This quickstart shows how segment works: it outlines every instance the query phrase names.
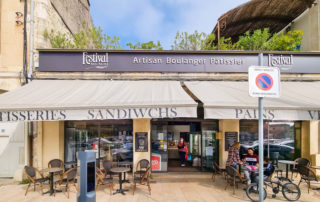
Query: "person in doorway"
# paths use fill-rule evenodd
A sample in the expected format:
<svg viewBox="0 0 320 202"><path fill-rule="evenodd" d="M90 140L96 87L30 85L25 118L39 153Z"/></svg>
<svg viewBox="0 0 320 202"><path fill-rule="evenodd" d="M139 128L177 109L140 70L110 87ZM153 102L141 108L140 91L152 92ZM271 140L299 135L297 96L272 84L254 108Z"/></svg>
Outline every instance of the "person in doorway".
<svg viewBox="0 0 320 202"><path fill-rule="evenodd" d="M187 144L182 137L181 139L180 137L180 142L178 144L178 149L180 156L180 160L181 166L185 166L185 157L187 154L188 153Z"/></svg>
<svg viewBox="0 0 320 202"><path fill-rule="evenodd" d="M244 173L245 175L247 180L247 184L250 184L251 182L251 175L252 173L256 173L258 170L259 163L258 165L259 160L259 156L255 154L254 155L254 150L251 148L248 149L248 153L243 159L243 163L246 165L244 169Z"/></svg>
<svg viewBox="0 0 320 202"><path fill-rule="evenodd" d="M242 164L242 162L240 160L239 149L240 151L240 142L238 142L234 143L231 147L230 146L228 152L228 156L226 164L226 166L231 166L236 169L238 164Z"/></svg>

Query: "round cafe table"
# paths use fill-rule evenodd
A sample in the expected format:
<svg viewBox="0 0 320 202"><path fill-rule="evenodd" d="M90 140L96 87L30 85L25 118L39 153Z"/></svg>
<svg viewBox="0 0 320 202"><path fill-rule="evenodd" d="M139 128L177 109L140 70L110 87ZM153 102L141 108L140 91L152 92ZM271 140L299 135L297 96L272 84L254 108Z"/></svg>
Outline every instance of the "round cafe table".
<svg viewBox="0 0 320 202"><path fill-rule="evenodd" d="M63 168L53 167L55 168L48 168L40 170L43 172L47 172L50 173L50 190L44 193L45 194L50 193L51 196L54 192L53 185L54 184L53 179L54 173L60 172L63 171ZM56 191L59 192L59 190Z"/></svg>
<svg viewBox="0 0 320 202"><path fill-rule="evenodd" d="M295 165L299 164L295 161L289 160L278 160L278 163L285 164L286 166L286 177L288 180L289 165Z"/></svg>
<svg viewBox="0 0 320 202"><path fill-rule="evenodd" d="M116 168L111 168L110 171L114 173L119 173L119 180L120 188L116 190L117 191L112 194L115 194L120 193L124 195L125 195L125 192L130 190L126 189L122 189L122 181L123 183L122 177L122 173L126 173L126 172L130 171L130 168L122 167L114 167Z"/></svg>
<svg viewBox="0 0 320 202"><path fill-rule="evenodd" d="M122 161L124 162L119 162L117 163L118 167L125 167L130 169L133 164L132 162L126 161ZM126 178L126 172L124 172L124 179L122 180L123 184L124 182L129 183L131 182L127 179Z"/></svg>

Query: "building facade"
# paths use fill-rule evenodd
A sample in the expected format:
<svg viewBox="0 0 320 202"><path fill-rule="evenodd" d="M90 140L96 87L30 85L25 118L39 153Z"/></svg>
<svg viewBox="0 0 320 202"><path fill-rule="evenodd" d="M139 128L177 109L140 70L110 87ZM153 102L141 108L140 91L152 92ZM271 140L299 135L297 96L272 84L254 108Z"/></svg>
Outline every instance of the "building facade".
<svg viewBox="0 0 320 202"><path fill-rule="evenodd" d="M78 164L76 152L88 150L96 152L99 164L103 160L111 160L115 162L132 162L133 170L140 159L148 159L152 164L152 170L161 172L174 171L179 167L177 144L181 136L187 141L190 157L188 155L188 169L210 170L214 161L224 168L227 157L227 149L235 141L241 141L243 152L250 147L257 151L258 117L257 100L248 96L248 66L258 65L258 52L223 52L125 51L71 50L56 50L40 49L40 53L34 51L33 81L22 87L0 96L0 123L22 123L28 141L24 141L21 151L24 157L21 162L40 168L47 168L49 160L58 158L64 161L67 169ZM280 159L293 159L299 157L305 157L311 160L313 165L320 165L320 155L319 96L318 91L320 79L319 64L319 53L315 52L292 53L288 52L264 52L264 66L279 66L281 70L282 92L280 99L267 100L264 116L265 153L271 156L277 152ZM35 16L34 43L35 48L47 48L50 43L43 37L44 28L52 27L71 36L80 26L82 20L76 20L78 26L68 25L74 21L64 9L60 1L35 1ZM77 4L88 10L87 1L82 1Z"/></svg>
<svg viewBox="0 0 320 202"><path fill-rule="evenodd" d="M76 153L80 151L96 151L98 164L105 160L111 160L115 162L132 162L134 170L138 160L147 159L152 162L153 170L162 172L176 171L179 166L177 144L181 136L187 141L190 157L187 169L210 170L214 161L225 167L228 147L238 140L242 143L241 151L253 147L257 152L258 126L257 99L248 96L248 66L258 65L258 52L234 52L209 51L205 52L143 51L54 50L40 50L39 67L34 74L34 81L10 94L1 96L0 107L2 122L29 121L36 123L32 130L35 154L32 163L39 168L46 168L49 160L57 158L64 160L66 168L78 165ZM281 70L281 95L279 99L266 99L264 113L265 153L271 157L277 153L278 159L294 159L298 157L305 157L311 159L313 165L319 165L319 95L317 90L320 84L318 64L319 53L309 52L294 53L290 52L264 52L264 66L279 66ZM292 61L284 64L283 60Z"/></svg>
<svg viewBox="0 0 320 202"><path fill-rule="evenodd" d="M88 27L92 27L92 22L90 14L90 4L88 0L75 0L69 1L51 0L6 1L2 0L0 2L0 93L7 92L26 84L28 75L31 76L38 60L37 48L47 48L51 47L50 42L44 35L45 30L55 30L72 38L73 34L80 30L85 21ZM21 168L29 161L30 153L32 153L28 139L28 125L22 122L13 124L3 122L0 126L0 164L3 165L0 169L0 177L13 177L16 170ZM21 179L21 174L18 174L16 178Z"/></svg>

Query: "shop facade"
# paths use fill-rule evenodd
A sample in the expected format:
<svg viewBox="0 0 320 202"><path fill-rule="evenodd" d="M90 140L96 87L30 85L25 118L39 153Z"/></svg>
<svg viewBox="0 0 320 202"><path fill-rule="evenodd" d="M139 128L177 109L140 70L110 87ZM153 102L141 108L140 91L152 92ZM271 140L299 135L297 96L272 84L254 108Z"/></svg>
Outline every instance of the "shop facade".
<svg viewBox="0 0 320 202"><path fill-rule="evenodd" d="M49 160L56 158L63 159L67 167L74 167L78 162L76 155L78 151L96 151L97 161L110 160L117 162L128 161L136 165L139 160L144 158L152 162L153 171L166 172L174 171L174 167L179 167L179 158L177 148L178 141L182 137L187 141L190 156L188 160L190 167L200 171L210 170L214 161L223 167L226 161L228 147L235 141L241 142L243 152L250 147L257 151L258 125L257 99L248 96L248 66L258 65L258 52L223 52L217 51L197 52L147 51L39 50L39 66L31 83L1 96L0 103L0 122L32 122L33 127L28 130L29 136L32 140L30 162L36 167L45 168ZM315 166L320 164L319 126L320 96L319 91L320 83L319 68L320 54L312 53L264 52L264 66L278 66L281 70L281 97L277 99L265 99L264 123L265 145L265 154L272 156L277 151L280 159L294 159L301 156L310 159Z"/></svg>

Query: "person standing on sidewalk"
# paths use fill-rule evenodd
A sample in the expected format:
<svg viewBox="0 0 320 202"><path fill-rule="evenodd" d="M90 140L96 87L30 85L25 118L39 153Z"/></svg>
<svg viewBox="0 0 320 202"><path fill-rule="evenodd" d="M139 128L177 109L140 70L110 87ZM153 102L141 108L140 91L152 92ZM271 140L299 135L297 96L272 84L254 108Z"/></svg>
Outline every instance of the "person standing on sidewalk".
<svg viewBox="0 0 320 202"><path fill-rule="evenodd" d="M182 137L181 139L180 137L180 142L178 144L178 149L180 157L180 160L181 166L185 166L185 156L187 155L188 151L187 144Z"/></svg>

